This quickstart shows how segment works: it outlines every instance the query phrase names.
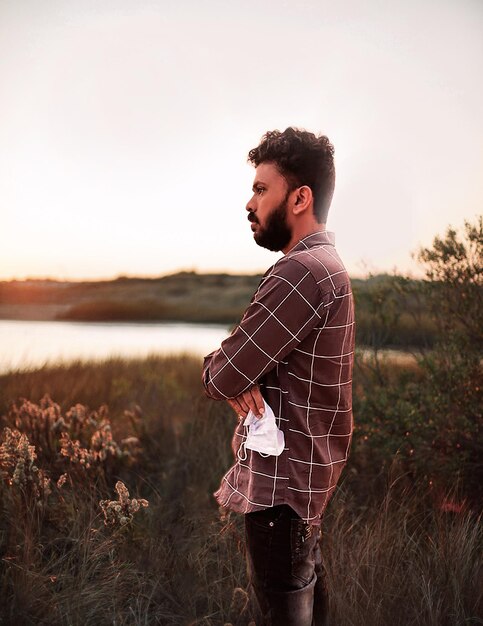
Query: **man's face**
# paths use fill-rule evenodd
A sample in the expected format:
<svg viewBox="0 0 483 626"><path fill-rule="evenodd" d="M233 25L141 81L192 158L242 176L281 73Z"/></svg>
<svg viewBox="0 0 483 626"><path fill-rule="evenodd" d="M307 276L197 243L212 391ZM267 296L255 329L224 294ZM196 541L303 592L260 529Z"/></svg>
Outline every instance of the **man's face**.
<svg viewBox="0 0 483 626"><path fill-rule="evenodd" d="M257 244L272 251L279 251L286 247L291 240L292 232L287 220L288 199L290 192L286 180L280 173L274 163L261 163L256 169L255 179L253 185L253 195L245 208L249 211L248 219L251 223L254 239Z"/></svg>

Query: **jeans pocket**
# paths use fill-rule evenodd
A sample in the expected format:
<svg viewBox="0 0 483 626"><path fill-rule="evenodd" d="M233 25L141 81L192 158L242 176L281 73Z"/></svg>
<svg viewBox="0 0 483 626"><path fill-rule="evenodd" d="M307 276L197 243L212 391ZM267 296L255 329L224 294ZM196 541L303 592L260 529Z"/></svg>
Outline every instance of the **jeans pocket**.
<svg viewBox="0 0 483 626"><path fill-rule="evenodd" d="M291 569L291 527L293 510L286 505L278 505L266 510L245 514L245 523L246 543L248 555L249 573L256 585L273 589L283 589L290 585Z"/></svg>
<svg viewBox="0 0 483 626"><path fill-rule="evenodd" d="M306 585L312 580L315 568L315 545L318 539L318 535L317 528L304 522L302 519L291 519L291 572L292 576Z"/></svg>

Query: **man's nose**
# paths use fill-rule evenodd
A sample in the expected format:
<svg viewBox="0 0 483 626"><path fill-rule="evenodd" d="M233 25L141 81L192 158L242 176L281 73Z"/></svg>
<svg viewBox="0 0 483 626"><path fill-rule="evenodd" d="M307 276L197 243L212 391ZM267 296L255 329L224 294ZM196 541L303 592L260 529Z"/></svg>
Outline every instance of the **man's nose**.
<svg viewBox="0 0 483 626"><path fill-rule="evenodd" d="M253 197L247 202L246 206L246 210L249 212L255 212L256 209L253 202L254 198Z"/></svg>

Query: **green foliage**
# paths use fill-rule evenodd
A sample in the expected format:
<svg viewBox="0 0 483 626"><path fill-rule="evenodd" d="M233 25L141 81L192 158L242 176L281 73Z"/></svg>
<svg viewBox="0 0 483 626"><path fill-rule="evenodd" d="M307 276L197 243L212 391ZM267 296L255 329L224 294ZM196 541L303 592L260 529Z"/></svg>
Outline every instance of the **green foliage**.
<svg viewBox="0 0 483 626"><path fill-rule="evenodd" d="M377 474L383 466L391 464L395 454L399 455L401 467L412 479L423 478L434 486L435 493L442 493L458 483L461 497L475 503L483 496L481 456L483 452L482 433L481 389L483 384L481 364L482 360L482 221L480 217L475 225L465 222L465 237L459 238L454 230L449 229L444 239L435 237L432 249L421 249L418 258L426 264L426 281L417 284L405 278L394 278L399 288L415 299L423 297L430 308L437 332L433 349L416 354L418 369L408 369L396 376L376 353L367 359L360 355L356 364L356 383L361 391L354 396L354 410L357 426L353 459L354 466L359 472ZM380 326L393 324L398 314L394 294L388 290L388 297L378 297L375 312L382 320Z"/></svg>
<svg viewBox="0 0 483 626"><path fill-rule="evenodd" d="M444 343L449 335L462 349L481 352L483 337L483 217L479 216L474 224L465 221L464 235L462 239L454 229L448 227L445 238L435 237L432 248L420 250L417 256L418 260L426 265L426 286L429 296L429 304L440 331L440 339Z"/></svg>
<svg viewBox="0 0 483 626"><path fill-rule="evenodd" d="M354 283L353 288L357 318L356 322L357 342L359 346L369 346L375 350L386 348L403 348L407 349L416 346L431 346L434 342L436 328L432 317L429 313L426 298L426 294L421 288L421 282L405 278L399 275L370 276L364 285Z"/></svg>

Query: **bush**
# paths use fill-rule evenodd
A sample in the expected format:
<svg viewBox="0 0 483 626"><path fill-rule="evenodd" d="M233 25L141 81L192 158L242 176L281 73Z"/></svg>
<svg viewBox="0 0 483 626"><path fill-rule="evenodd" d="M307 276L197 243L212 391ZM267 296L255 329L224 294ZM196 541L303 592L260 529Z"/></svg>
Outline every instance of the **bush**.
<svg viewBox="0 0 483 626"><path fill-rule="evenodd" d="M377 353L372 357L357 356L355 379L361 393L355 394L354 410L357 426L353 458L354 468L362 473L375 475L398 454L402 469L411 480L421 477L434 486L434 493L439 495L458 484L462 498L475 505L483 494L483 478L481 462L483 447L481 436L482 430L481 393L482 385L481 354L483 326L482 285L483 226L481 217L474 226L466 221L464 237L459 239L454 230L449 229L444 239L435 237L432 249L421 249L417 257L426 265L426 281L416 287L412 281L402 278L398 282L399 288L416 297L423 295L429 305L438 331L433 349L416 354L418 369L405 369L395 376ZM393 298L379 299L381 318L392 319L397 315Z"/></svg>

